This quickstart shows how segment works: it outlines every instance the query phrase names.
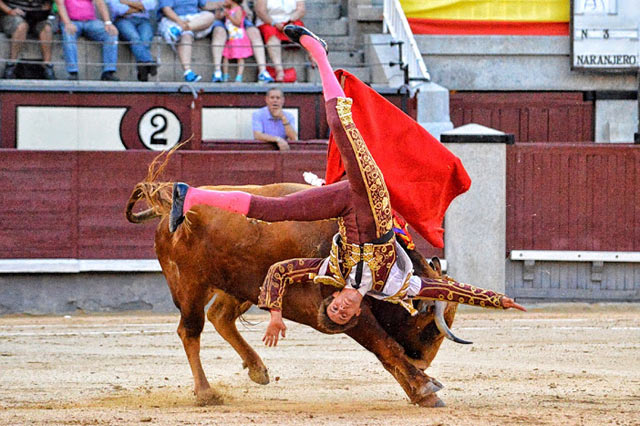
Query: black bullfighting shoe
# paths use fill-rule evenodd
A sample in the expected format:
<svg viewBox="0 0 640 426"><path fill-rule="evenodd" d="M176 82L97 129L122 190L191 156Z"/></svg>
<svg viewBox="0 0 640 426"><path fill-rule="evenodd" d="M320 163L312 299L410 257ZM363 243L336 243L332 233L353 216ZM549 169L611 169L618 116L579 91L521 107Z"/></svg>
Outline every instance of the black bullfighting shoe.
<svg viewBox="0 0 640 426"><path fill-rule="evenodd" d="M304 27L290 24L284 27L283 31L291 41L295 43L300 44L300 37L304 35L310 36L315 39L323 46L324 50L328 53L328 47L326 42Z"/></svg>
<svg viewBox="0 0 640 426"><path fill-rule="evenodd" d="M185 219L183 209L185 199L189 186L184 183L177 182L173 184L172 199L172 205L170 213L169 226L170 232L174 232L178 227Z"/></svg>

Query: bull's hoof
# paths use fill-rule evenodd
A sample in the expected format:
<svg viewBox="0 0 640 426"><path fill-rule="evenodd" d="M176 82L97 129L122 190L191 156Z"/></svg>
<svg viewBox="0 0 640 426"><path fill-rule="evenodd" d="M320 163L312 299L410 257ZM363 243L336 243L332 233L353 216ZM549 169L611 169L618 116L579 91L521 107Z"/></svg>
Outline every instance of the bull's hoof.
<svg viewBox="0 0 640 426"><path fill-rule="evenodd" d="M210 388L196 394L196 404L199 406L212 406L225 404L222 395Z"/></svg>
<svg viewBox="0 0 640 426"><path fill-rule="evenodd" d="M446 407L445 403L434 393L430 393L432 394L427 395L418 401L415 402L418 406L423 407L433 408Z"/></svg>
<svg viewBox="0 0 640 426"><path fill-rule="evenodd" d="M268 371L265 367L260 367L256 368L249 368L248 374L250 379L254 382L261 385L267 385L270 381Z"/></svg>

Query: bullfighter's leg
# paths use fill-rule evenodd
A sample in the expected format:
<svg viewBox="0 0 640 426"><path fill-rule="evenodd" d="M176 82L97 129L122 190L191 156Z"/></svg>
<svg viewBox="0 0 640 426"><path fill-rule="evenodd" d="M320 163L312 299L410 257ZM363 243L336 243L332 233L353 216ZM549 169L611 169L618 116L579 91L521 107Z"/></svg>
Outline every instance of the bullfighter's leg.
<svg viewBox="0 0 640 426"><path fill-rule="evenodd" d="M238 331L235 322L237 318L245 312L252 306L252 302L242 302L236 298L222 291L216 291L216 297L214 301L207 312L207 316L218 332L235 350L241 358L243 362L243 367L249 369L248 373L251 380L259 384L265 385L269 383L269 379L268 370L259 356L251 346L246 342Z"/></svg>
<svg viewBox="0 0 640 426"><path fill-rule="evenodd" d="M384 331L368 308L363 305L362 313L356 326L346 332L351 337L368 350L376 355L387 371L391 373L401 386L412 403L425 407L443 407L444 403L435 393L443 387L437 380L431 378L409 360L400 344Z"/></svg>
<svg viewBox="0 0 640 426"><path fill-rule="evenodd" d="M324 42L304 27L289 25L284 29L287 36L304 47L312 57L318 66L322 83L328 124L340 153L347 177L351 186L358 224L359 240L350 242L364 243L372 241L387 234L392 229L392 219L389 195L382 173L375 162L353 120L351 110L352 100L346 97L331 67Z"/></svg>

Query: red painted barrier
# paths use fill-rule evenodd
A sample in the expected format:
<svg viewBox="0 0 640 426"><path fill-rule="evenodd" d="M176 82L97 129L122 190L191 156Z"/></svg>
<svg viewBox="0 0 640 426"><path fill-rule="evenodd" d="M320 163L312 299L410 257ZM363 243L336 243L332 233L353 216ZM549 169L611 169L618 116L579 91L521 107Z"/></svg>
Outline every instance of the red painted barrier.
<svg viewBox="0 0 640 426"><path fill-rule="evenodd" d="M640 145L600 144L596 145L537 143L510 146L507 151L507 250L583 250L606 251L640 251L640 157Z"/></svg>

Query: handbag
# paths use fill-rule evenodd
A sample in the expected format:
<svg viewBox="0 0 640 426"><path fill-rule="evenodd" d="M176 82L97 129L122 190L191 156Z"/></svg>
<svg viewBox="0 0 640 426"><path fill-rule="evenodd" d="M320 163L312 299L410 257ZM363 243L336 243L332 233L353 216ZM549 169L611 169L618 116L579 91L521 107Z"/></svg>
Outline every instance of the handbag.
<svg viewBox="0 0 640 426"><path fill-rule="evenodd" d="M285 68L284 71L284 78L282 82L288 83L292 83L297 81L297 75L296 70L293 66L289 68ZM274 67L268 66L266 68L267 71L275 81L276 75L276 71Z"/></svg>

